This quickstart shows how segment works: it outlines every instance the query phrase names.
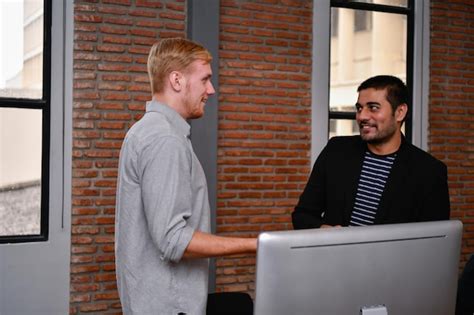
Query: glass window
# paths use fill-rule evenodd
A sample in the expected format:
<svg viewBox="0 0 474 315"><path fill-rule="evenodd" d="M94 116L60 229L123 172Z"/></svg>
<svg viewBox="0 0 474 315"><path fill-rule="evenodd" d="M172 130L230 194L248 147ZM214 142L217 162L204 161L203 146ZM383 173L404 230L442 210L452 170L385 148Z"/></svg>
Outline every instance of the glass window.
<svg viewBox="0 0 474 315"><path fill-rule="evenodd" d="M339 0L339 2L346 3L367 3L385 5L390 6L407 7L408 5L408 0Z"/></svg>
<svg viewBox="0 0 474 315"><path fill-rule="evenodd" d="M49 30L45 22L49 21L45 14L50 6L50 0L9 0L0 2L0 242L7 242L39 240L47 238L47 219L48 181L49 149L48 145L49 129L49 71L44 71L49 65L49 46L45 45L45 30Z"/></svg>
<svg viewBox="0 0 474 315"><path fill-rule="evenodd" d="M338 36L338 30L339 22L338 15L339 11L337 10L331 10L331 37Z"/></svg>
<svg viewBox="0 0 474 315"><path fill-rule="evenodd" d="M0 236L31 234L40 234L40 220L41 174L42 122L41 110L31 109L7 108L0 108L0 232Z"/></svg>
<svg viewBox="0 0 474 315"><path fill-rule="evenodd" d="M358 135L359 133L359 129L357 124L355 120L343 119L330 119L329 124L329 138L330 138L337 135L338 136L345 136Z"/></svg>
<svg viewBox="0 0 474 315"><path fill-rule="evenodd" d="M0 97L38 99L42 99L43 71L43 27L44 23L43 12L43 0L11 0L0 2Z"/></svg>
<svg viewBox="0 0 474 315"><path fill-rule="evenodd" d="M355 13L354 20L354 31L357 32L366 31L370 31L372 27L372 12L365 11L359 10L355 10L354 15Z"/></svg>
<svg viewBox="0 0 474 315"><path fill-rule="evenodd" d="M331 25L337 23L338 34L331 37L330 66L330 85L329 104L330 136L340 135L357 134L358 130L354 129L355 111L354 105L358 99L357 86L369 77L382 74L394 75L406 82L409 55L408 54L408 22L407 18L408 10L404 13L396 9L394 13L367 10L337 7L331 6L331 17L338 16L337 21L331 21ZM408 119L405 125L411 124Z"/></svg>

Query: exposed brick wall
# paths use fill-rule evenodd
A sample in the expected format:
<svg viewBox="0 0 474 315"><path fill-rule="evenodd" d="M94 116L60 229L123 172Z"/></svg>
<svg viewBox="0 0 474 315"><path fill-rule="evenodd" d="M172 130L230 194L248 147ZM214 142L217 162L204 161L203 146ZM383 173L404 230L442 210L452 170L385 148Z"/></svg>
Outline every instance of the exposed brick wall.
<svg viewBox="0 0 474 315"><path fill-rule="evenodd" d="M249 235L256 236L258 232L268 230L285 230L291 228L291 212L306 182L310 169L310 147L311 125L310 117L311 85L312 1L269 0L265 1L221 0L220 35L218 163L218 187L217 232L226 235ZM254 293L255 256L217 259L217 291L243 291Z"/></svg>
<svg viewBox="0 0 474 315"><path fill-rule="evenodd" d="M185 2L177 0L75 0L74 59L73 157L71 281L70 310L71 314L95 313L100 314L120 313L120 305L116 289L114 258L114 215L116 179L119 150L126 131L131 124L143 114L145 101L150 99L150 92L146 67L146 61L149 48L159 38L175 36L184 37L186 16Z"/></svg>
<svg viewBox="0 0 474 315"><path fill-rule="evenodd" d="M431 70L429 119L430 123L430 152L445 162L448 166L449 181L451 201L452 218L461 219L464 224L463 244L461 262L461 267L470 254L474 253L474 0L432 0L431 9L431 53L430 66Z"/></svg>

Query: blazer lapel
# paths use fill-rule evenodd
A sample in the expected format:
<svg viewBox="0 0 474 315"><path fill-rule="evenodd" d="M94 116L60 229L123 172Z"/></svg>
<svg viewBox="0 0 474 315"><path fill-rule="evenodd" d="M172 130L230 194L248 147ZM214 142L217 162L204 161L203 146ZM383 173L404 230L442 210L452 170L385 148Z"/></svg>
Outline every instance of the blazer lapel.
<svg viewBox="0 0 474 315"><path fill-rule="evenodd" d="M366 149L366 144L362 140L356 143L356 148L351 152L355 152L354 156L348 156L346 164L347 168L346 175L344 179L347 188L341 191L345 191L344 200L345 200L343 218L345 226L349 225L354 203L363 160Z"/></svg>

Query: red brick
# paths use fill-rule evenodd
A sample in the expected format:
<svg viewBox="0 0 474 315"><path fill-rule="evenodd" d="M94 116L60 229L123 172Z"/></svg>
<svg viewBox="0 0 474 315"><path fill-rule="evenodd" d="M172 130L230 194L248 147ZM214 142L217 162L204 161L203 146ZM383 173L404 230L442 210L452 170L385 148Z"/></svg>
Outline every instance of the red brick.
<svg viewBox="0 0 474 315"><path fill-rule="evenodd" d="M70 301L72 303L81 303L90 302L91 300L91 298L89 294L71 294Z"/></svg>
<svg viewBox="0 0 474 315"><path fill-rule="evenodd" d="M166 12L161 12L159 15L160 18L164 19L168 19L180 21L184 21L185 17L185 15L176 13Z"/></svg>
<svg viewBox="0 0 474 315"><path fill-rule="evenodd" d="M102 21L102 17L98 15L88 14L74 14L74 19L75 23L83 22L92 23L101 23Z"/></svg>
<svg viewBox="0 0 474 315"><path fill-rule="evenodd" d="M143 17L154 18L156 17L156 13L154 11L150 10L130 10L128 14L131 16L136 17Z"/></svg>
<svg viewBox="0 0 474 315"><path fill-rule="evenodd" d="M78 308L81 310L79 311L87 313L88 312L95 312L104 311L108 309L108 305L106 304L84 304Z"/></svg>
<svg viewBox="0 0 474 315"><path fill-rule="evenodd" d="M93 300L97 301L100 300L117 300L119 297L117 292L111 292L113 293L108 293L94 294L93 296Z"/></svg>

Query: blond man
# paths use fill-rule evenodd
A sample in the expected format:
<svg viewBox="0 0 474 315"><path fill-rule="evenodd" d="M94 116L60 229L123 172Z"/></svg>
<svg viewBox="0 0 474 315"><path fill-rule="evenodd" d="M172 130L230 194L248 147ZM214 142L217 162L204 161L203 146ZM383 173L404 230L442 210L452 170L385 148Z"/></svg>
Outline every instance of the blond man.
<svg viewBox="0 0 474 315"><path fill-rule="evenodd" d="M146 113L127 133L120 154L116 212L116 267L119 293L124 314L204 314L208 289L208 257L255 252L257 244L256 239L222 237L210 234L210 209L205 174L194 152L189 138L190 127L186 120L202 117L208 97L215 93L211 80L212 72L210 65L211 55L203 46L185 39L174 38L162 40L154 45L149 52L148 67L153 99L146 104Z"/></svg>

